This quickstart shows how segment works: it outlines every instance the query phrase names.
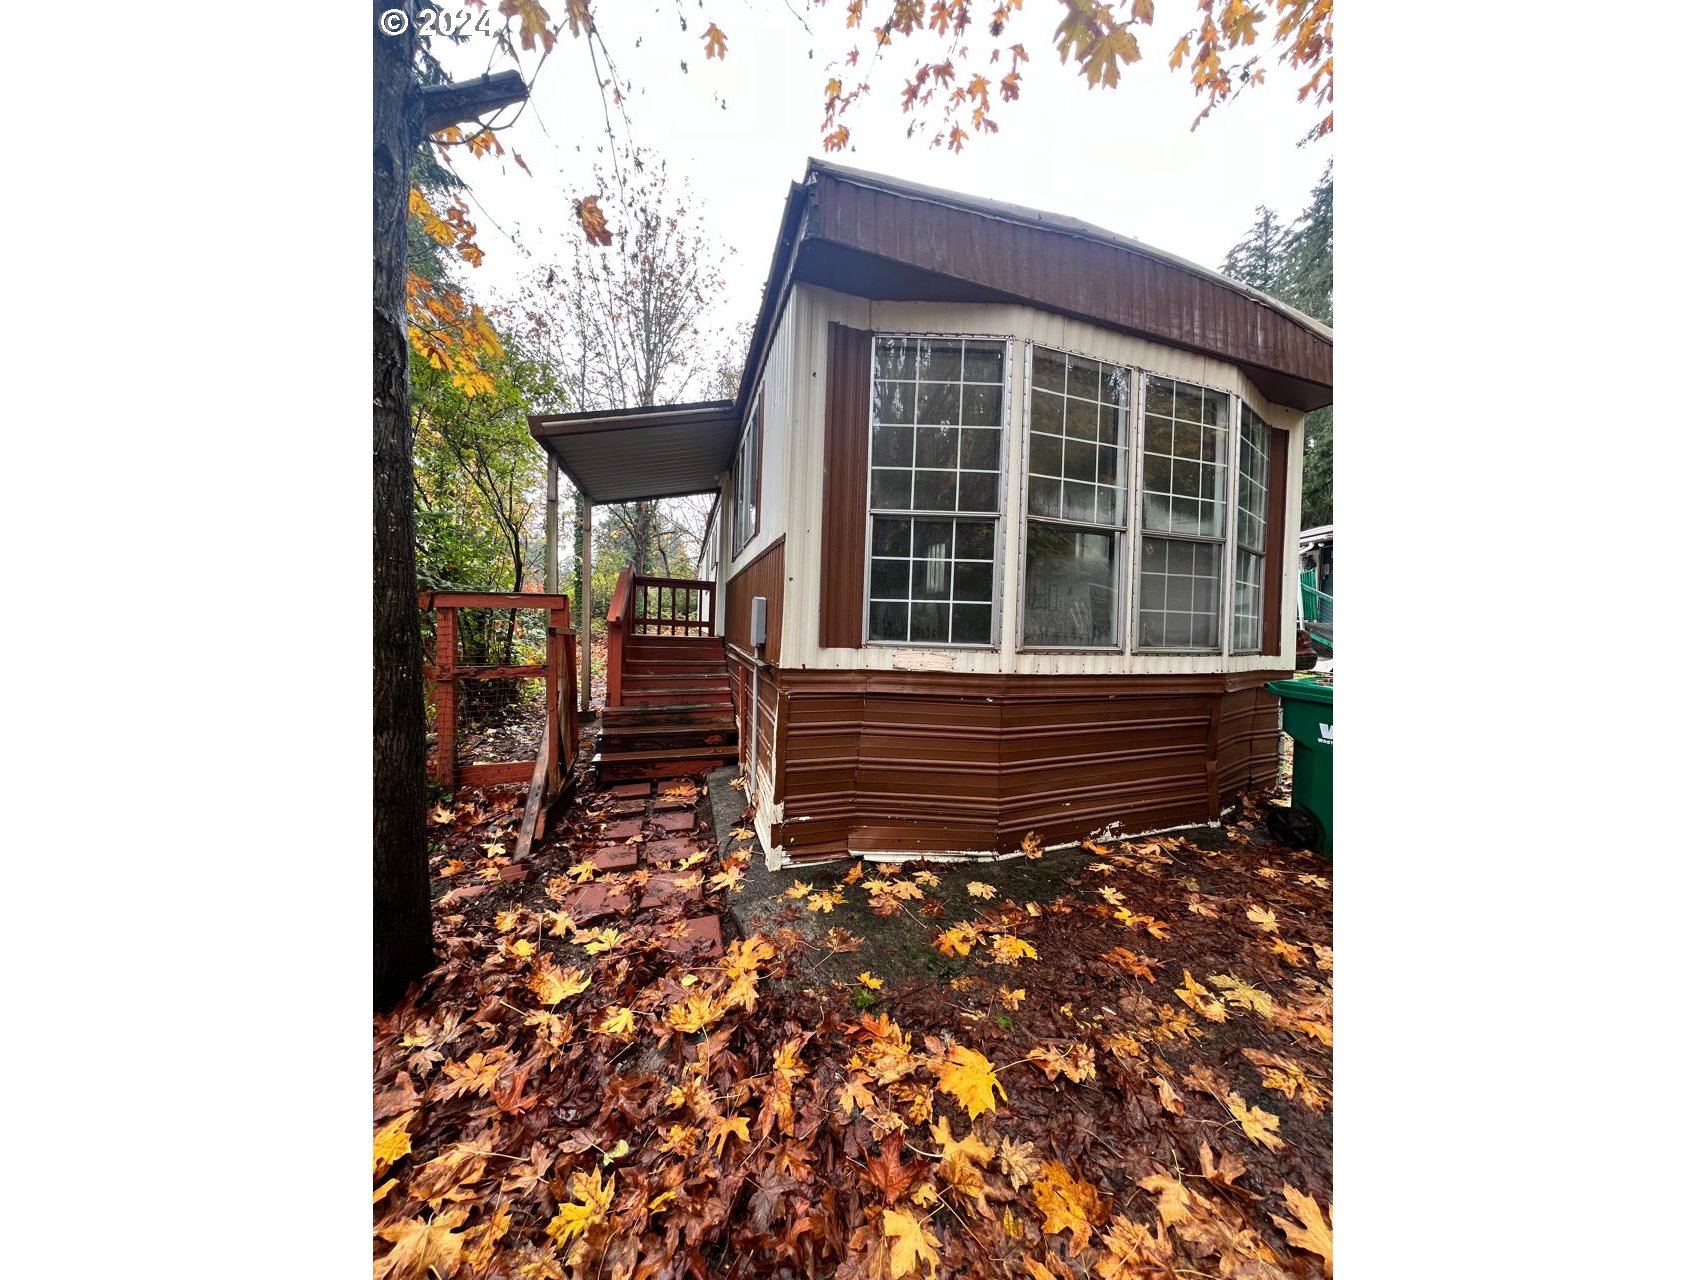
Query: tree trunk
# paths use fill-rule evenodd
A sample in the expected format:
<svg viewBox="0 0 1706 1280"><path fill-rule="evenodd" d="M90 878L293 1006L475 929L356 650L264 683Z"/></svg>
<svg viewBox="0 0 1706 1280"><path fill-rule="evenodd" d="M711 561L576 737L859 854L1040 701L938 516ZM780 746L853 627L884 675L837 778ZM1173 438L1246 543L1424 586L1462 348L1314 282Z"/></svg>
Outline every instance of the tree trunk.
<svg viewBox="0 0 1706 1280"><path fill-rule="evenodd" d="M390 5L375 0L373 134L374 153L373 624L373 995L376 1008L389 1008L434 962L425 822L426 790L425 714L414 536L409 366L404 314L406 211L410 167L418 140L420 104L411 89L414 29L393 37L379 33L378 17Z"/></svg>

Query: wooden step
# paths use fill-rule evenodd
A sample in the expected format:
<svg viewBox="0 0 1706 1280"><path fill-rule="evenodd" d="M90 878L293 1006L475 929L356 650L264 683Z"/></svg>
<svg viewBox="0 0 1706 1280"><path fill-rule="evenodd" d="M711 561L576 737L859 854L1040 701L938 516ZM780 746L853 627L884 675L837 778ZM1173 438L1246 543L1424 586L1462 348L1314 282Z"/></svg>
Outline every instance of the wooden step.
<svg viewBox="0 0 1706 1280"><path fill-rule="evenodd" d="M632 690L624 688L622 695L625 705L658 708L684 705L684 691L679 689L651 690ZM692 705L714 705L727 711L733 708L732 696L718 698L713 696L710 690L701 691L697 690L691 692Z"/></svg>
<svg viewBox="0 0 1706 1280"><path fill-rule="evenodd" d="M596 750L624 752L642 751L654 754L666 754L671 750L701 747L730 745L737 734L731 720L724 725L706 724L641 725L607 729L598 735Z"/></svg>
<svg viewBox="0 0 1706 1280"><path fill-rule="evenodd" d="M649 724L683 722L721 722L729 719L732 702L726 700L714 702L707 701L658 705L624 705L604 708L603 723L607 726L626 724Z"/></svg>
<svg viewBox="0 0 1706 1280"><path fill-rule="evenodd" d="M672 748L662 751L598 751L592 761L601 782L631 779L702 775L721 764L739 759L739 748L735 744L686 748Z"/></svg>

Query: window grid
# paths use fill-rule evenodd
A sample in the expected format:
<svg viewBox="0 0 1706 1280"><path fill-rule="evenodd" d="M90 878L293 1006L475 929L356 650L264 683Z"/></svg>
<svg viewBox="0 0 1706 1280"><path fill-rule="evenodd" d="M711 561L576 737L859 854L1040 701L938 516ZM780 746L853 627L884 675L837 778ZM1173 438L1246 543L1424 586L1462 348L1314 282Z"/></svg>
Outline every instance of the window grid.
<svg viewBox="0 0 1706 1280"><path fill-rule="evenodd" d="M994 616L996 525L1000 510L1006 351L1005 340L878 335L873 340L869 494L871 540L867 564L867 638L874 643L988 647L996 643Z"/></svg>
<svg viewBox="0 0 1706 1280"><path fill-rule="evenodd" d="M1026 461L1026 519L1020 644L1027 649L1118 650L1124 646L1121 601L1125 592L1123 545L1129 487L1127 467L1132 372L1124 367L1034 344L1030 351Z"/></svg>
<svg viewBox="0 0 1706 1280"><path fill-rule="evenodd" d="M1136 649L1221 651L1226 527L1226 479L1232 400L1228 393L1147 373L1144 380L1141 481L1142 548L1139 572Z"/></svg>
<svg viewBox="0 0 1706 1280"><path fill-rule="evenodd" d="M1124 368L1040 347L1032 348L1030 400L1027 509L1030 516L1089 524L1124 527L1126 493L1126 437L1130 403L1129 372Z"/></svg>
<svg viewBox="0 0 1706 1280"><path fill-rule="evenodd" d="M1236 560L1234 578L1233 623L1233 652L1256 652L1260 649L1269 475L1268 426L1246 403L1240 406L1239 471Z"/></svg>
<svg viewBox="0 0 1706 1280"><path fill-rule="evenodd" d="M733 551L737 553L751 541L757 530L756 480L757 466L757 445L759 433L756 429L757 409L749 420L738 450L733 488Z"/></svg>

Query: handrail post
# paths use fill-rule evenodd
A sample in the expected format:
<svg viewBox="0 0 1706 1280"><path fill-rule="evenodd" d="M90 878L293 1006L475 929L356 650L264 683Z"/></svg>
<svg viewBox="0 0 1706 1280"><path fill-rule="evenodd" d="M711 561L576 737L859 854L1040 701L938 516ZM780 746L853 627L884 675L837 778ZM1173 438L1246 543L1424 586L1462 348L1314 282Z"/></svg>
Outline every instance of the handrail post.
<svg viewBox="0 0 1706 1280"><path fill-rule="evenodd" d="M454 669L456 662L456 613L454 608L441 605L435 608L435 689L437 744L434 773L437 781L454 792L456 784L457 683Z"/></svg>
<svg viewBox="0 0 1706 1280"><path fill-rule="evenodd" d="M631 567L624 567L619 576L607 616L607 706L621 706L623 652L626 632L632 621L633 605L633 576Z"/></svg>

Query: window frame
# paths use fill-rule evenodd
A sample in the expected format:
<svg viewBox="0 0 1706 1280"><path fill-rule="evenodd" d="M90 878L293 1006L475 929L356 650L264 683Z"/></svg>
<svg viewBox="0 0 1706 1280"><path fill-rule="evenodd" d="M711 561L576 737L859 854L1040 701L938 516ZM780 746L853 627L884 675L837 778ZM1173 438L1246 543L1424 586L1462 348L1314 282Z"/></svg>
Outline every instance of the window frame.
<svg viewBox="0 0 1706 1280"><path fill-rule="evenodd" d="M867 647L988 652L999 652L1003 646L1003 590L1007 549L1005 500L1008 481L1011 406L1014 365L1014 335L1006 334L880 329L871 331L866 397L865 526L861 623L862 644ZM996 471L994 512L947 512L915 509L875 511L872 506L875 415L873 409L878 363L878 344L884 339L988 342L1000 346L1002 361ZM929 519L993 523L990 640L986 643L876 639L871 635L871 589L874 555L874 522L878 517L909 520ZM917 473L916 456L911 471Z"/></svg>
<svg viewBox="0 0 1706 1280"><path fill-rule="evenodd" d="M761 525L760 482L762 458L763 394L761 388L736 450L734 471L731 478L730 527L730 557L737 556L757 538ZM747 504L742 490L746 481L751 481L752 499L752 525L745 537L741 538L741 523Z"/></svg>
<svg viewBox="0 0 1706 1280"><path fill-rule="evenodd" d="M1144 368L1140 390L1141 401L1137 431L1137 455L1132 468L1132 508L1137 515L1130 592L1129 653L1141 656L1231 657L1231 582L1235 558L1231 543L1235 537L1238 424L1243 398L1233 389ZM1196 389L1225 395L1228 399L1227 452L1224 462L1225 476L1223 531L1219 537L1146 530L1143 525L1143 464L1147 459L1147 430L1148 386L1151 379L1161 379ZM1135 550L1147 535L1159 540L1199 544L1221 549L1219 617L1216 642L1207 648L1140 644L1142 567Z"/></svg>
<svg viewBox="0 0 1706 1280"><path fill-rule="evenodd" d="M1032 435L1031 410L1035 348L1041 346L1047 351L1124 370L1130 378L1131 395L1141 396L1143 371L1134 366L1062 346L1055 346L1032 339L1025 342L1022 440L1019 459L1020 489L1016 517L1020 525L1018 536L1017 591L1018 602L1016 651L1028 653L1128 653L1131 636L1130 601L1133 588L1130 583L1133 484L1137 474L1134 432L1139 406L1128 404L1125 447L1127 474L1124 486L1125 513L1122 525L1079 522L1060 517L1033 516L1029 510ZM1025 609L1030 521L1036 520L1062 528L1114 534L1115 562L1113 585L1115 617L1112 643L1105 645L1056 645L1028 644L1025 637Z"/></svg>
<svg viewBox="0 0 1706 1280"><path fill-rule="evenodd" d="M1267 556L1272 553L1274 536L1269 524L1273 488L1272 427L1248 401L1240 397L1235 401L1238 423L1231 465L1237 469L1233 484L1233 497L1228 544L1231 568L1229 580L1226 653L1230 656L1262 655L1264 624L1268 604L1265 587ZM1263 546L1261 550L1247 547L1241 537L1242 494L1243 432L1245 414L1249 415L1254 424L1253 435L1264 441L1264 476L1259 516L1263 529ZM1254 616L1255 640L1253 646L1240 648L1237 643L1236 591L1238 586L1237 559L1245 551L1256 558L1258 569L1256 582L1257 608Z"/></svg>

